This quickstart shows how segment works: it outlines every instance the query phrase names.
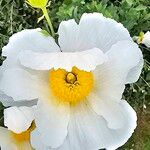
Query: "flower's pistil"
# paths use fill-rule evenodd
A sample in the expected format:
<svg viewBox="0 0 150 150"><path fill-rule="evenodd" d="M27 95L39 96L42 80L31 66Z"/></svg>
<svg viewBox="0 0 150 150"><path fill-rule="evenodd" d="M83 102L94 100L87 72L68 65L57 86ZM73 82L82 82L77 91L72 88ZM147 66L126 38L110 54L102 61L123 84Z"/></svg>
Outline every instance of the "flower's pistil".
<svg viewBox="0 0 150 150"><path fill-rule="evenodd" d="M35 128L35 124L34 121L28 130L23 132L19 134L12 132L11 133L12 136L14 140L14 142L18 144L21 143L28 141L30 141L30 134Z"/></svg>
<svg viewBox="0 0 150 150"><path fill-rule="evenodd" d="M71 72L69 72L66 77L66 81L71 84L75 84L74 83L77 79L75 75Z"/></svg>
<svg viewBox="0 0 150 150"><path fill-rule="evenodd" d="M71 72L67 72L66 70L62 69L54 70L50 71L50 87L53 94L60 102L68 102L74 105L81 101L85 100L86 96L88 96L93 88L94 82L94 77L92 72L83 71L78 69L79 68L73 67Z"/></svg>

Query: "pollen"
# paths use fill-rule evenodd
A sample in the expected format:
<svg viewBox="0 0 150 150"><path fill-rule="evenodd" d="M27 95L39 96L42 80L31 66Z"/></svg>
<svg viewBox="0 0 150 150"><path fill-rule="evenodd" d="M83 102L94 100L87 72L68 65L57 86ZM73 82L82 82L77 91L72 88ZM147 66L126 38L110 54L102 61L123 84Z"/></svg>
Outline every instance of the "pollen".
<svg viewBox="0 0 150 150"><path fill-rule="evenodd" d="M86 99L87 96L89 95L93 88L94 82L94 77L92 72L89 72L81 70L76 67L73 67L71 72L67 72L67 71L63 69L59 69L55 70L54 69L50 71L50 78L49 76L50 84L50 88L53 94L57 99L58 101L63 102L68 102L74 105Z"/></svg>
<svg viewBox="0 0 150 150"><path fill-rule="evenodd" d="M11 133L11 134L13 138L15 143L22 143L28 141L30 141L30 134L35 128L35 123L33 122L28 130L19 134L12 132Z"/></svg>

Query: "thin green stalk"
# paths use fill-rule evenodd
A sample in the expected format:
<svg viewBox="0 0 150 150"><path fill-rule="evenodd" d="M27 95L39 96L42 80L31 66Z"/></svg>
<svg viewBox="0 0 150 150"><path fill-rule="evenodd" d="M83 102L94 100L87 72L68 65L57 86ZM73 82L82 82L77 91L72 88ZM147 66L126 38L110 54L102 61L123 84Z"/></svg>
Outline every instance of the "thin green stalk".
<svg viewBox="0 0 150 150"><path fill-rule="evenodd" d="M50 18L47 11L46 7L45 6L42 10L45 17L47 21L51 31L52 36L55 37L55 34L53 26Z"/></svg>

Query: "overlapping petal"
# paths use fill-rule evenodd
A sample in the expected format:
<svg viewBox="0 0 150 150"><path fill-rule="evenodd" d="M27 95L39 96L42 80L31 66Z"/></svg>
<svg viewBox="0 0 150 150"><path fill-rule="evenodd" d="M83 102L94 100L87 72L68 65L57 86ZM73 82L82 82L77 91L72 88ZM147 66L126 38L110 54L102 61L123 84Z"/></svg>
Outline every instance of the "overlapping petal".
<svg viewBox="0 0 150 150"><path fill-rule="evenodd" d="M104 51L105 52L109 50L113 44L117 43L119 41L126 40L130 40L131 42L131 38L127 29L121 24L112 19L104 17L102 14L98 13L87 13L89 14L84 13L81 18L79 24L75 23L75 21L74 20L64 21L60 24L58 32L59 36L59 44L61 48L62 51L80 51L90 49L96 47Z"/></svg>
<svg viewBox="0 0 150 150"><path fill-rule="evenodd" d="M104 118L95 114L91 108L89 106L85 105L81 105L79 106L81 107L74 111L68 129L68 135L65 142L59 150L84 150L82 149L91 150L91 149L95 150L104 148L112 150L117 148L124 144L132 134L136 126L136 115L134 110L124 101L120 102L120 104L121 109L122 107L122 113L124 110L124 115L126 111L126 116L124 116L125 121L126 119L126 124L123 125L122 128L114 130L109 128Z"/></svg>
<svg viewBox="0 0 150 150"><path fill-rule="evenodd" d="M41 140L45 145L50 147L52 148L56 148L60 146L64 141L67 135L67 129L69 121L70 113L70 109L69 104L63 105L58 103L57 105L54 100L54 103L53 102L54 99L53 96L49 97L42 97L42 99L40 98L38 103L37 106L37 110L35 114L35 122L37 126L37 129L41 135Z"/></svg>
<svg viewBox="0 0 150 150"><path fill-rule="evenodd" d="M29 50L40 52L56 52L60 51L58 46L55 42L53 38L51 36L47 36L43 34L41 29L39 28L35 29L26 29L13 35L14 36L10 37L9 42L3 49L2 51L2 55L5 56L10 57L17 56L20 51Z"/></svg>
<svg viewBox="0 0 150 150"><path fill-rule="evenodd" d="M53 53L38 53L31 51L24 51L20 54L19 59L22 65L37 70L49 70L52 68L56 69L61 68L68 70L66 71L71 71L73 66L75 66L82 70L90 71L95 69L97 65L99 65L107 61L107 57L105 55L100 49L94 48L92 49L80 52L64 53L65 52Z"/></svg>
<svg viewBox="0 0 150 150"><path fill-rule="evenodd" d="M120 128L127 122L122 119L124 115L120 113L122 108L119 103L120 99L122 98L122 94L124 90L126 82L128 81L128 74L131 68L132 68L138 64L142 58L142 54L140 50L136 44L132 42L128 41L121 41L114 45L113 45L111 49L106 53L108 57L108 61L102 65L98 67L97 68L94 72L96 80L96 84L94 90L88 98L88 100L91 105L93 109L98 115L102 115L108 122L108 126L113 129ZM134 80L136 80L137 76L135 74Z"/></svg>
<svg viewBox="0 0 150 150"><path fill-rule="evenodd" d="M70 121L68 128L68 134L63 144L58 148L55 150L84 150L82 149L91 150L96 150L100 149L105 148L109 150L115 149L119 147L125 143L132 134L136 126L136 119L137 119L135 111L132 109L126 101L122 100L119 104L120 108L122 108L118 113L123 116L125 122L126 122L121 128L117 129L113 129L109 128L105 118L96 114L90 107L88 104L84 104L84 103L75 108L70 109L72 110ZM38 149L38 148L42 146L46 149L43 150L54 150L49 147L46 147L43 143L38 141L37 138L38 136L38 139L41 139L41 136L38 131L35 131L32 139L34 144L34 147ZM116 113L115 115L112 110L108 111L108 113L113 113L111 116L115 117ZM121 121L123 120L117 120L117 122Z"/></svg>

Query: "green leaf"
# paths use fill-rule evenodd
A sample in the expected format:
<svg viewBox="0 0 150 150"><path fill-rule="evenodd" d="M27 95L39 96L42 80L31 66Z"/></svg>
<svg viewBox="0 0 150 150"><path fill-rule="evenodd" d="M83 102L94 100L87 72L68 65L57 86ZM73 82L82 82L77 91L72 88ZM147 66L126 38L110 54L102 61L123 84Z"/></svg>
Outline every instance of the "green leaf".
<svg viewBox="0 0 150 150"><path fill-rule="evenodd" d="M141 4L142 5L140 5L135 8L138 12L139 11L147 9L147 7Z"/></svg>
<svg viewBox="0 0 150 150"><path fill-rule="evenodd" d="M126 1L131 7L133 5L134 1L132 0L126 0Z"/></svg>

